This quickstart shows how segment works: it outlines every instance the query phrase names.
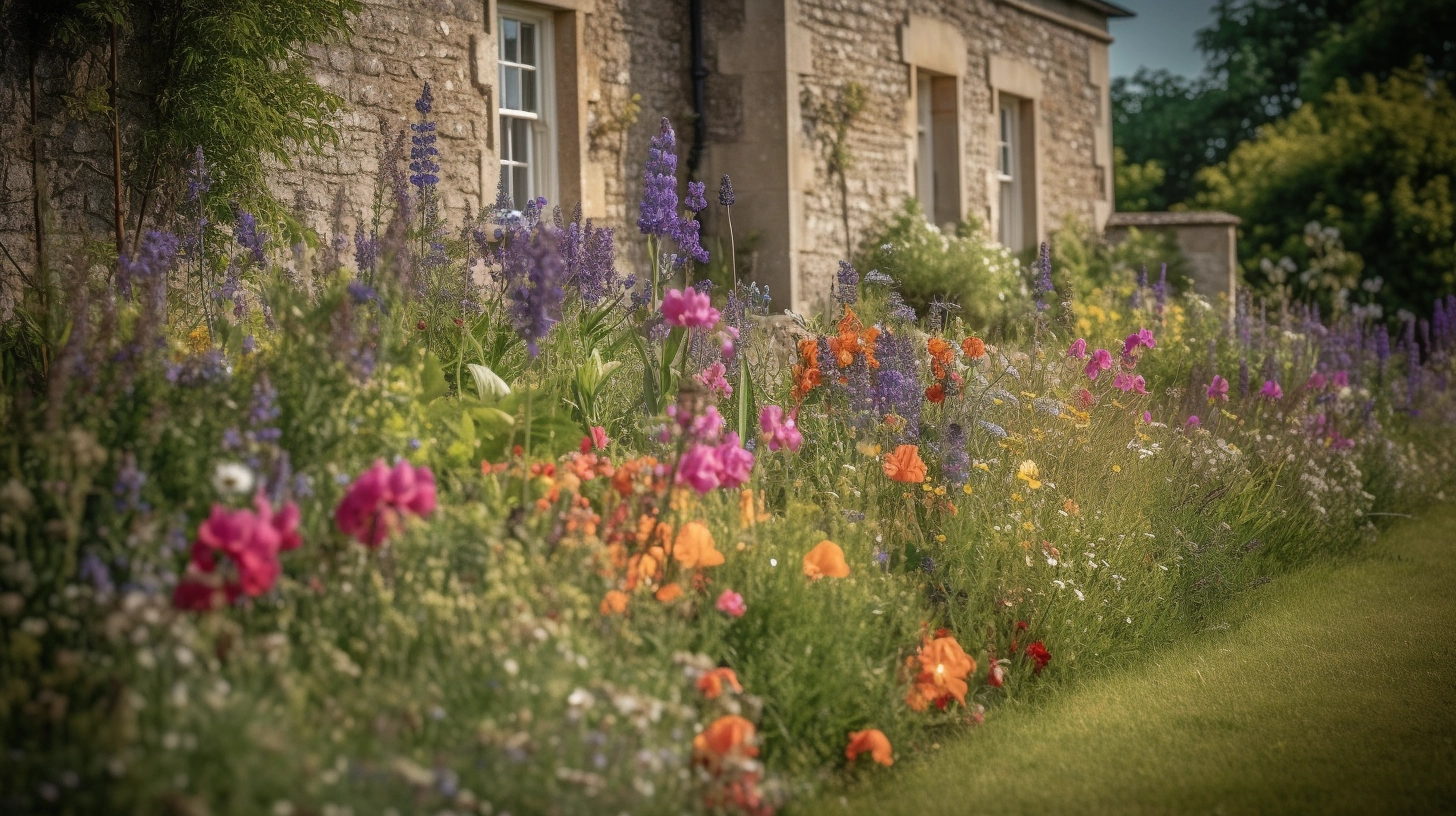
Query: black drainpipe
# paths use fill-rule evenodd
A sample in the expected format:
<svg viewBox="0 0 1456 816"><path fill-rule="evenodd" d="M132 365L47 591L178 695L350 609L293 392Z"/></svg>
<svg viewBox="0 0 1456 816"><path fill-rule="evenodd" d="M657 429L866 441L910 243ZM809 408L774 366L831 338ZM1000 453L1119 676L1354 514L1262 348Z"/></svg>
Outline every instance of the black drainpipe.
<svg viewBox="0 0 1456 816"><path fill-rule="evenodd" d="M691 44L691 73L693 93L693 107L695 116L693 141L687 162L687 177L694 180L697 176L706 144L706 102L705 81L710 72L706 69L703 42L703 0L690 0L689 5Z"/></svg>

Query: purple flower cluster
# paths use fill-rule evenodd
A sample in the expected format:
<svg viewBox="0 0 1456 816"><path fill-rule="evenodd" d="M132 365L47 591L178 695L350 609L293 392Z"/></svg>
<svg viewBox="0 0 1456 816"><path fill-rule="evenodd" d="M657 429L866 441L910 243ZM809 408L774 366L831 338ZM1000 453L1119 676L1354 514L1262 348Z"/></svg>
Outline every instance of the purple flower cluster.
<svg viewBox="0 0 1456 816"><path fill-rule="evenodd" d="M571 221L565 222L560 232L560 252L565 265L565 277L567 284L574 287L588 306L595 306L623 285L615 266L614 230L610 228L597 228L589 219L583 223L581 207L578 203Z"/></svg>
<svg viewBox="0 0 1456 816"><path fill-rule="evenodd" d="M254 215L246 211L242 211L238 214L234 228L234 237L240 247L245 251L246 255L253 263L261 264L265 261L264 248L266 241L266 233L259 228Z"/></svg>
<svg viewBox="0 0 1456 816"><path fill-rule="evenodd" d="M970 459L967 447L967 438L964 427L958 423L949 423L941 441L941 456L942 472L947 482L956 487L962 486L968 477L970 469Z"/></svg>
<svg viewBox="0 0 1456 816"><path fill-rule="evenodd" d="M721 178L720 187L718 195L719 206L730 207L735 203L735 194L729 174L723 174Z"/></svg>
<svg viewBox="0 0 1456 816"><path fill-rule="evenodd" d="M1039 312L1047 310L1051 306L1048 297L1055 294L1055 289L1052 277L1052 268L1049 250L1049 245L1043 241L1040 246L1037 260L1032 268L1035 275L1034 288L1036 307Z"/></svg>
<svg viewBox="0 0 1456 816"><path fill-rule="evenodd" d="M512 324L520 338L526 342L529 355L534 359L539 353L539 343L560 319L567 269L554 228L541 225L529 232L520 228L504 243L500 258Z"/></svg>
<svg viewBox="0 0 1456 816"><path fill-rule="evenodd" d="M124 298L132 297L135 289L142 289L138 296L144 298L165 298L166 278L172 267L180 246L178 239L170 233L152 230L144 236L137 254L130 256L124 255L119 259L116 280L117 291Z"/></svg>
<svg viewBox="0 0 1456 816"><path fill-rule="evenodd" d="M845 305L853 305L858 302L859 286L859 275L852 265L845 261L840 260L833 293L836 301Z"/></svg>
<svg viewBox="0 0 1456 816"><path fill-rule="evenodd" d="M675 133L668 119L663 117L658 135L651 138L648 159L644 168L644 184L638 227L643 234L673 239L680 250L674 261L678 266L690 260L706 264L710 257L700 242L700 225L695 217L679 215L676 172L677 162ZM706 207L705 184L698 182L689 183L689 194L684 204L691 212L696 213Z"/></svg>
<svg viewBox="0 0 1456 816"><path fill-rule="evenodd" d="M420 96L414 105L421 117L420 121L411 124L410 176L408 181L419 189L422 198L439 183L438 173L440 168L437 159L439 152L435 146L437 141L435 123L424 118L430 114L434 102L430 84L426 81Z"/></svg>
<svg viewBox="0 0 1456 816"><path fill-rule="evenodd" d="M134 453L127 451L122 458L122 463L113 486L113 494L116 498L116 508L118 512L145 512L150 508L141 498L141 491L147 480L147 475L138 468Z"/></svg>
<svg viewBox="0 0 1456 816"><path fill-rule="evenodd" d="M914 343L906 336L888 331L881 334L876 345L876 353L880 366L875 377L874 400L876 414L881 417L893 415L904 421L896 427L896 437L902 440L916 440L919 436L921 408L924 400L924 392L917 375L918 368Z"/></svg>

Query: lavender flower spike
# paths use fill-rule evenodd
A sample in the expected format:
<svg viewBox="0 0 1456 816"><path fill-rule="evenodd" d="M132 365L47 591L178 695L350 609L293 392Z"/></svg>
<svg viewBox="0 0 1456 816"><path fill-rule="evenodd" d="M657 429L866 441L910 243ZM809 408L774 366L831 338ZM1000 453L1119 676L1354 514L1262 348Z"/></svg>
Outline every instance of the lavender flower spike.
<svg viewBox="0 0 1456 816"><path fill-rule="evenodd" d="M647 235L672 236L678 224L678 202L676 180L677 157L675 151L675 134L669 120L663 117L659 134L651 139L648 158L644 170L644 186L638 225L642 233Z"/></svg>
<svg viewBox="0 0 1456 816"><path fill-rule="evenodd" d="M721 178L718 200L720 205L726 207L731 207L735 201L735 194L729 174L723 174Z"/></svg>

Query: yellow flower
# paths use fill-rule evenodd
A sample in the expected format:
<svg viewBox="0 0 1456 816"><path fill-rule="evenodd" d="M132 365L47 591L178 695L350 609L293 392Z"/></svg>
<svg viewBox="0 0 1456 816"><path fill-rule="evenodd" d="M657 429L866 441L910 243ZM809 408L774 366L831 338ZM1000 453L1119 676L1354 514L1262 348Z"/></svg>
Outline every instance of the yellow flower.
<svg viewBox="0 0 1456 816"><path fill-rule="evenodd" d="M971 485L967 484L962 487L963 492L967 495L972 495L973 491Z"/></svg>
<svg viewBox="0 0 1456 816"><path fill-rule="evenodd" d="M211 341L209 329L205 327L198 327L189 332L187 339L189 350L195 353L199 353L205 351L211 347Z"/></svg>
<svg viewBox="0 0 1456 816"><path fill-rule="evenodd" d="M1114 464L1112 467L1112 471L1115 473L1120 473L1122 469L1121 469L1120 465Z"/></svg>
<svg viewBox="0 0 1456 816"><path fill-rule="evenodd" d="M1034 523L1027 521L1029 522L1023 522L1022 527L1026 530L1031 531L1035 529Z"/></svg>
<svg viewBox="0 0 1456 816"><path fill-rule="evenodd" d="M935 540L942 543L946 541L947 537L943 534L938 534L935 536Z"/></svg>
<svg viewBox="0 0 1456 816"><path fill-rule="evenodd" d="M1024 497L1019 493L1014 493L1009 496L1014 501L1021 502L1025 501Z"/></svg>
<svg viewBox="0 0 1456 816"><path fill-rule="evenodd" d="M870 457L878 457L882 449L880 445L869 441L862 441L856 444L857 450L863 455Z"/></svg>
<svg viewBox="0 0 1456 816"><path fill-rule="evenodd" d="M974 466L975 468L984 472L989 473L990 469L988 464L984 462L977 462Z"/></svg>
<svg viewBox="0 0 1456 816"><path fill-rule="evenodd" d="M1018 469L1017 478L1027 483L1028 487L1032 490L1037 490L1042 486L1038 467L1034 461L1030 460L1023 460Z"/></svg>

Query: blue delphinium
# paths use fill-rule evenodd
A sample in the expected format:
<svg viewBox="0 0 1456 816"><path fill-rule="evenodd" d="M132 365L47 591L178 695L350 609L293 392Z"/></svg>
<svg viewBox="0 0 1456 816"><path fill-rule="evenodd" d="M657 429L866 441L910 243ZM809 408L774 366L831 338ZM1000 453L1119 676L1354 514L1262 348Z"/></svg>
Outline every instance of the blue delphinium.
<svg viewBox="0 0 1456 816"><path fill-rule="evenodd" d="M518 233L504 259L504 270L512 324L518 335L526 342L529 355L533 358L539 354L539 343L560 318L560 308L565 294L564 287L566 268L557 239L548 233L554 228L541 228L533 234Z"/></svg>
<svg viewBox="0 0 1456 816"><path fill-rule="evenodd" d="M255 216L247 211L242 211L238 214L234 228L234 236L239 246L246 252L246 256L254 263L261 264L265 260L264 247L266 240L266 233L258 227Z"/></svg>
<svg viewBox="0 0 1456 816"><path fill-rule="evenodd" d="M1048 310L1051 304L1049 298L1055 294L1055 288L1052 279L1052 271L1048 243L1042 242L1040 246L1037 260L1032 268L1035 275L1034 288L1036 307L1039 312Z"/></svg>
<svg viewBox="0 0 1456 816"><path fill-rule="evenodd" d="M662 237L671 237L677 225L678 217L678 203L676 173L675 133L668 119L664 117L658 134L650 139L649 154L644 170L644 185L638 225L642 234Z"/></svg>

